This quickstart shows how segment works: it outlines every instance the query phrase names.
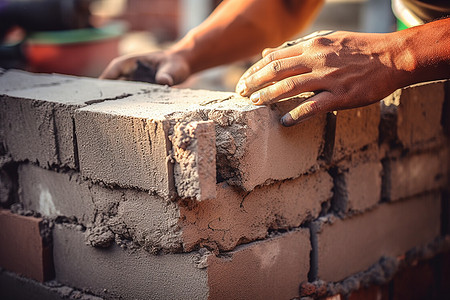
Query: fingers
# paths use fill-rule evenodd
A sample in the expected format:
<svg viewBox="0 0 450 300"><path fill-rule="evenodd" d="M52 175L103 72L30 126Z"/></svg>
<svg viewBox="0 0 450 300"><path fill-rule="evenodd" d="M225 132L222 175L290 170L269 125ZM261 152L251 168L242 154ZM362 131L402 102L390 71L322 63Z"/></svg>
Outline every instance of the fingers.
<svg viewBox="0 0 450 300"><path fill-rule="evenodd" d="M325 91L319 93L316 95L303 102L298 106L283 116L280 121L283 126L288 127L292 126L300 122L304 121L317 114L326 112L332 110L333 96L330 92Z"/></svg>
<svg viewBox="0 0 450 300"><path fill-rule="evenodd" d="M267 48L262 51L262 56L263 58L269 54L277 50L279 50L280 47L276 47L278 48Z"/></svg>
<svg viewBox="0 0 450 300"><path fill-rule="evenodd" d="M270 63L257 72L243 80L242 81L245 86L243 91L239 94L246 96L269 85L287 78L290 77L306 73L311 72L311 69L301 64L300 61L301 59L297 57L290 57L290 58L275 60Z"/></svg>
<svg viewBox="0 0 450 300"><path fill-rule="evenodd" d="M271 85L253 93L250 97L250 99L254 104L259 105L268 104L273 103L279 100L295 96L301 93L306 92L316 91L322 89L320 79L316 78L310 73L302 75L293 76L275 83Z"/></svg>
<svg viewBox="0 0 450 300"><path fill-rule="evenodd" d="M244 82L245 84L245 79L257 72L263 68L267 65L274 61L286 58L297 56L301 54L297 48L291 47L290 48L286 48L276 51L274 51L267 55L263 58L257 62L244 73L241 77L238 84L239 86L239 83ZM239 93L242 95L238 89L238 86L235 91Z"/></svg>
<svg viewBox="0 0 450 300"><path fill-rule="evenodd" d="M118 79L122 77L126 77L126 75L132 72L133 68L137 67L136 66L135 59L134 59L115 58L117 59L112 60L110 64L107 67L102 73L99 78L102 79Z"/></svg>

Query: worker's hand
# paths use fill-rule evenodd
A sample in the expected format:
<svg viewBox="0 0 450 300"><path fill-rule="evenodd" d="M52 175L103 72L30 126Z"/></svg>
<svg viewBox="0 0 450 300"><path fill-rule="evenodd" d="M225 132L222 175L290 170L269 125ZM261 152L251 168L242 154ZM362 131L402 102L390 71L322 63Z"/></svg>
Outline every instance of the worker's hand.
<svg viewBox="0 0 450 300"><path fill-rule="evenodd" d="M330 32L294 42L290 44L286 43L276 49L267 49L263 51L263 58L246 71L237 84L236 91L243 96L249 96L253 103L257 105L268 104L292 97L304 92L316 92L316 94L282 117L281 123L286 126L291 126L316 114L325 112L362 106L373 103L387 96L402 84L398 81L405 72L396 68L396 64L399 59L400 48L389 34L370 34L346 32Z"/></svg>
<svg viewBox="0 0 450 300"><path fill-rule="evenodd" d="M186 60L180 55L163 51L137 55L128 55L115 58L107 67L100 76L101 79L116 79L142 81L171 86L183 82L190 74L190 68Z"/></svg>

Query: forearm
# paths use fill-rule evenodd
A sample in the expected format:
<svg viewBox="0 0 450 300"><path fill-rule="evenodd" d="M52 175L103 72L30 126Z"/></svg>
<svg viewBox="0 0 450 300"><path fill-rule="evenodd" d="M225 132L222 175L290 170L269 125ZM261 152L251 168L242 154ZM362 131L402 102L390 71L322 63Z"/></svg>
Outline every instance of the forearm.
<svg viewBox="0 0 450 300"><path fill-rule="evenodd" d="M397 52L393 57L393 63L396 69L402 71L399 77L399 87L421 82L450 78L450 18L433 22L394 33L391 34L393 38L397 40Z"/></svg>
<svg viewBox="0 0 450 300"><path fill-rule="evenodd" d="M172 47L169 51L184 56L188 62L192 73L212 67L246 58L256 54L266 47L276 46L302 30L314 18L324 0L229 0L223 2L203 23L189 32L185 37Z"/></svg>

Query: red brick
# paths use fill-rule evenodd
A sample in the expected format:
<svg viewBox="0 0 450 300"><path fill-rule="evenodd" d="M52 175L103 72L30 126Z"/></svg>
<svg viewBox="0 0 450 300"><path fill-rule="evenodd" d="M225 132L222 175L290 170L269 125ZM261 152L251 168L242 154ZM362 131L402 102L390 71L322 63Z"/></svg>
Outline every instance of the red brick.
<svg viewBox="0 0 450 300"><path fill-rule="evenodd" d="M359 150L368 145L377 144L379 136L379 132L378 130L380 119L380 106L378 102L369 106L347 110L339 111L336 117L336 125L334 142L333 159L334 161L342 159L343 157Z"/></svg>
<svg viewBox="0 0 450 300"><path fill-rule="evenodd" d="M41 218L28 217L17 215L5 210L0 210L0 266L8 270L42 282L52 278L53 274L53 267L51 245L45 245L40 234Z"/></svg>
<svg viewBox="0 0 450 300"><path fill-rule="evenodd" d="M353 274L366 270L383 256L396 257L417 246L422 246L433 241L440 234L440 194L436 193L390 203L386 203L368 212L342 220L335 219L333 222L325 224L317 229L318 273L318 278L327 281L340 281Z"/></svg>
<svg viewBox="0 0 450 300"><path fill-rule="evenodd" d="M429 152L418 154L414 154L396 159L390 159L384 163L384 178L383 197L392 201L422 193L428 191L436 190L447 186L448 180L448 169L449 153L448 148L444 147L436 150L433 152Z"/></svg>
<svg viewBox="0 0 450 300"><path fill-rule="evenodd" d="M303 229L287 233L271 239L246 245L222 257L208 256L208 268L209 299L231 299L235 300L242 299L291 299L298 296L300 282L307 280L307 274L309 270L309 257L310 247L308 231Z"/></svg>
<svg viewBox="0 0 450 300"><path fill-rule="evenodd" d="M395 130L394 136L401 145L405 148L413 150L422 149L434 145L439 142L443 135L443 129L441 125L441 120L444 98L444 91L445 81L436 81L434 82L422 83L404 88L398 90L383 100L382 113L389 113L395 116L394 122L388 130Z"/></svg>

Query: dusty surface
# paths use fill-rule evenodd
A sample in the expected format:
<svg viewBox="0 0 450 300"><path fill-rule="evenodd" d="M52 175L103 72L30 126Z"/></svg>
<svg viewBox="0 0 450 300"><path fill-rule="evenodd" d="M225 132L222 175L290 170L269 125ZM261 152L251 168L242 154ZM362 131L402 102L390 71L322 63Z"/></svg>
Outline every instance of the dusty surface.
<svg viewBox="0 0 450 300"><path fill-rule="evenodd" d="M195 263L192 254L179 254L153 255L141 249L125 250L115 245L106 249L93 248L85 244L84 233L65 226L57 225L54 232L54 257L56 276L56 281L76 287L82 290L87 290L103 297L115 299L119 298L148 299L207 299L208 291L206 270L198 268Z"/></svg>
<svg viewBox="0 0 450 300"><path fill-rule="evenodd" d="M225 183L217 184L217 199L196 203L188 202L180 203L180 225L183 229L183 245L185 251L190 251L201 245L211 248L226 251L234 249L237 245L268 237L271 231L282 230L299 227L302 223L318 217L321 210L322 203L326 202L332 197L332 179L327 172L322 171L310 175L277 183L272 186L263 186L255 188L252 192L246 192Z"/></svg>
<svg viewBox="0 0 450 300"><path fill-rule="evenodd" d="M185 123L181 122L174 125L174 134L170 137L173 148L173 158L175 162L174 171L176 189L179 196L183 198L194 198L200 201L216 198L216 158L215 127L212 121L206 122L202 121L198 122Z"/></svg>

